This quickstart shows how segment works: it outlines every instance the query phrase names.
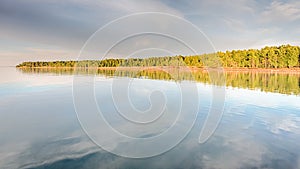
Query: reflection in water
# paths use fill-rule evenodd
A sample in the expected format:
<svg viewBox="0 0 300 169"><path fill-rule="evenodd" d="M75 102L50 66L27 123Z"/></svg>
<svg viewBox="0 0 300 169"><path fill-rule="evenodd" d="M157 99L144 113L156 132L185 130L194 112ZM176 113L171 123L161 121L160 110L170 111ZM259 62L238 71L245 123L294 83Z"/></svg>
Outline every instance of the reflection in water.
<svg viewBox="0 0 300 169"><path fill-rule="evenodd" d="M82 130L76 118L72 97L72 81L62 83L70 72L68 71L57 77L57 83L49 85L49 79L54 78L45 74L31 74L36 83L40 79L46 79L43 85L40 81L37 85L30 85L30 91L26 90L28 85L16 80L10 87L0 88L0 93L7 93L0 96L0 168L8 169L15 168L48 169L87 169L126 168L137 169L141 168L188 169L251 169L255 168L276 169L295 169L300 168L300 97L296 95L287 95L275 93L266 93L255 90L228 88L227 93L224 113L221 123L212 137L202 145L198 143L199 134L207 114L212 97L210 85L197 83L200 97L200 111L194 127L187 137L175 148L163 154L152 158L138 159L123 158L102 150L90 141ZM145 109L149 106L147 101L148 91L158 87L167 93L167 96L177 98L176 89L174 81L165 81L145 79L131 79L134 81L132 89L134 96L133 104L138 108ZM113 79L98 75L95 81L96 101L107 101L111 94L109 88ZM102 108L107 118L114 114L115 108L110 104L103 104ZM294 79L294 76L271 75L268 80L267 84L273 84L278 82L278 78L282 76L283 79ZM251 75L252 79L245 73L244 77L249 79L246 87L253 83L254 77L258 78L258 84L265 84L264 79L261 75ZM122 132L126 132L126 124L116 120L110 122ZM287 87L293 87L294 81L284 85L287 91L293 91ZM112 76L114 71L106 71L100 75ZM150 131L156 132L162 126L154 126ZM209 83L208 74L202 77L208 78L202 82ZM145 72L144 76L151 78L151 73ZM19 73L17 78L22 78L25 74ZM174 104L176 100L169 99L170 104ZM137 135L143 135L145 131L141 130ZM34 90L43 86L43 90ZM118 143L118 141L111 141L111 144ZM130 77L135 74L127 72ZM135 136L137 133L126 133ZM233 78L240 75L232 74ZM159 73L153 73L157 78ZM82 83L83 89L87 85ZM8 90L17 92L8 92Z"/></svg>
<svg viewBox="0 0 300 169"><path fill-rule="evenodd" d="M71 75L75 74L88 75L102 75L110 77L117 76L137 78L143 78L163 80L170 80L181 81L185 80L194 81L211 84L211 78L217 79L223 77L217 72L213 72L209 75L207 71L189 71L185 70L181 71L175 68L171 69L145 69L141 70L136 68L131 70L121 69L116 70L106 69L76 69L76 70L68 68L21 68L20 71L24 73L50 73L58 75ZM226 85L229 86L248 89L258 89L262 91L268 92L272 92L285 94L289 94L300 95L300 74L287 74L273 73L251 72L225 72L226 81ZM216 84L214 85L219 85L217 80ZM222 80L219 83L222 84Z"/></svg>

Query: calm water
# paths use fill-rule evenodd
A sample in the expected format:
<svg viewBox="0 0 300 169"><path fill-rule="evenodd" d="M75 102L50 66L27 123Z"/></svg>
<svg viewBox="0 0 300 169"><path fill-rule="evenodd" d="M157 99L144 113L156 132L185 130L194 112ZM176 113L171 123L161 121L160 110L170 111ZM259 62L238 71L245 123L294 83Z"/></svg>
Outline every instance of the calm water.
<svg viewBox="0 0 300 169"><path fill-rule="evenodd" d="M199 135L212 103L212 85L206 82L209 77L204 73L198 73L195 79L199 98L199 112L193 128L186 138L171 150L158 156L148 158L136 159L121 157L105 151L95 144L91 140L83 130L77 118L74 106L72 89L73 83L73 72L22 71L11 68L0 68L1 79L0 84L0 168L7 169L21 168L52 169L62 168L66 169L87 168L124 168L128 169L153 168L172 169L176 168L233 169L261 168L284 169L295 169L300 168L300 118L299 75L249 74L226 74L226 96L223 115L218 127L211 137L203 144L198 143ZM164 121L157 124L153 123L149 128L142 127L137 129L130 126L120 118L116 118L116 108L111 101L112 94L111 87L115 79L126 79L131 80L130 93L132 98L132 103L137 109L144 110L152 106L149 102L149 93L155 90L162 91L167 101L165 105L170 106L168 113L176 113L181 92L178 88L178 84L183 83L188 79L179 78L174 82L164 74L143 73L133 80L129 72L124 77L118 76L113 78L112 73L106 72L92 76L95 98L105 117L110 121L110 125L114 127L120 132L133 137L150 137L155 134L159 134L168 127ZM89 81L91 77L84 73L79 73L75 76L81 77L82 82L76 85L83 91L90 86ZM109 140L107 144L119 148L131 146L117 140ZM174 120L174 116L165 116L165 120ZM194 115L184 117L186 121L190 121ZM150 151L156 147L150 147L142 151ZM104 133L102 138L110 138L108 134ZM192 104L194 100L186 100Z"/></svg>

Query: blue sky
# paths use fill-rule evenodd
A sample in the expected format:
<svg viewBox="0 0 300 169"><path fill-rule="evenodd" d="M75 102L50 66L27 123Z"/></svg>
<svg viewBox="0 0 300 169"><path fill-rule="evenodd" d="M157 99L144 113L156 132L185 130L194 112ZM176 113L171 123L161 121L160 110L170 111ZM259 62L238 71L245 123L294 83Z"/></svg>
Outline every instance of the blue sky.
<svg viewBox="0 0 300 169"><path fill-rule="evenodd" d="M23 61L34 60L63 60L76 59L81 48L88 38L97 30L109 22L123 16L140 12L163 12L181 17L189 21L198 27L204 32L214 45L216 50L220 51L236 49L255 48L260 48L266 45L276 45L285 44L300 45L300 1L296 0L290 0L274 1L266 0L262 1L254 0L191 0L187 1L171 0L148 1L128 0L111 1L71 0L60 1L58 0L28 0L24 1L20 0L0 0L0 66L15 65ZM119 29L129 29L137 25L131 25ZM110 38L108 34L106 38ZM118 54L122 55L122 51Z"/></svg>

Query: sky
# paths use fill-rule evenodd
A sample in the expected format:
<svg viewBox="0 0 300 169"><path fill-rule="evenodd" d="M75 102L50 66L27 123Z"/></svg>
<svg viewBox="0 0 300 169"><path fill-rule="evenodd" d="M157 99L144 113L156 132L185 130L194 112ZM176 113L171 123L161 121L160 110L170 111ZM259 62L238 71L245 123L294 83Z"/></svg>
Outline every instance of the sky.
<svg viewBox="0 0 300 169"><path fill-rule="evenodd" d="M199 28L212 43L215 51L223 51L237 49L261 48L267 45L279 45L283 44L300 45L300 1L296 0L279 0L275 1L267 0L262 1L256 0L193 0L186 1L174 0L142 0L112 0L108 1L104 0L66 0L62 1L58 0L0 0L0 66L13 66L24 61L33 61L40 60L44 61L57 60L77 60L81 49L89 38L94 33L100 28L121 17L134 14L146 12L158 12L172 15L184 19ZM108 33L101 36L97 47L106 50L107 45L104 40L117 39L117 33L122 31L131 30L139 26L139 22L134 22L125 26L115 27ZM171 30L177 30L174 32L189 32L186 30L172 27L168 24L164 22L163 17L156 17L155 20L162 29ZM121 57L125 54L131 53L126 51L131 45L124 46L122 50L114 49L113 57ZM159 42L160 40L146 36L142 38L132 39L137 43L142 44L147 39L153 42L168 43L168 41ZM166 52L166 49L173 47L169 44L161 54L178 54L173 52ZM151 52L147 52L143 55L151 55ZM191 54L186 51L181 54ZM152 47L149 44L147 48Z"/></svg>

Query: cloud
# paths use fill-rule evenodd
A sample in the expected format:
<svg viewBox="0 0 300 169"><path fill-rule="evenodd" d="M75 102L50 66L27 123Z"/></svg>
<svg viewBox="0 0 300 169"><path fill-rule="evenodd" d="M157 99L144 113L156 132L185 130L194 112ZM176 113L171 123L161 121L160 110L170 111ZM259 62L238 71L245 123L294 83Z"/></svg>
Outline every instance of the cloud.
<svg viewBox="0 0 300 169"><path fill-rule="evenodd" d="M98 29L107 23L122 16L138 12L161 12L168 13L183 17L182 13L175 9L166 5L160 1L136 1L122 0L122 2L118 1L95 1L87 0L83 1L73 0L68 0L63 2L46 0L47 1L42 1L30 0L25 2L17 0L12 1L4 0L0 2L0 18L1 22L0 39L5 45L9 40L12 47L22 41L23 45L18 45L17 49L8 50L1 49L1 64L7 65L7 61L17 65L16 60L27 60L25 56L29 53L32 56L39 58L52 55L52 57L60 58L64 58L77 55L82 46L89 37ZM59 52L43 50L44 47L51 46L52 48L62 50ZM30 52L24 48L29 46L26 44L31 44L30 48L41 48L41 49ZM130 29L137 25L128 25L128 27L122 27L122 29ZM111 35L106 35L105 39L111 39ZM159 21L160 17L155 19Z"/></svg>
<svg viewBox="0 0 300 169"><path fill-rule="evenodd" d="M264 22L286 22L295 21L299 19L300 19L300 1L284 2L275 1L271 3L270 6L267 6L265 11L263 11L261 17L262 15L261 21Z"/></svg>
<svg viewBox="0 0 300 169"><path fill-rule="evenodd" d="M128 13L147 12L162 12L172 14L174 15L183 17L183 14L177 10L166 5L160 1L151 1L147 0L142 2L135 0L134 1L130 0L123 0L119 1L102 1L99 5L108 7L115 11L128 12Z"/></svg>
<svg viewBox="0 0 300 169"><path fill-rule="evenodd" d="M182 14L174 9L171 8L158 1L134 1L122 0L122 2L116 1L100 1L96 2L92 1L72 1L70 0L66 2L50 1L36 1L32 0L24 2L25 1L9 1L5 0L0 2L0 8L1 28L0 35L9 39L31 41L49 45L54 45L77 49L83 45L83 44L92 33L109 21L128 14L138 12L150 12L148 11L164 12L182 16Z"/></svg>
<svg viewBox="0 0 300 169"><path fill-rule="evenodd" d="M7 44L9 40L10 46L6 45L10 50L0 48L0 60L1 65L14 65L21 61L24 61L33 56L38 59L44 57L32 51L31 53L25 49L27 47L44 49L50 46L54 49L63 50L65 54L57 53L52 53L52 56L62 60L72 58L76 56L82 46L92 33L101 27L113 20L126 15L138 12L160 12L172 14L185 18L201 28L213 42L218 50L224 50L248 48L257 43L262 43L266 40L273 40L277 43L295 41L298 33L299 23L295 23L300 19L300 2L295 0L283 1L235 0L225 0L221 1L215 0L208 1L202 0L181 1L165 0L151 1L125 0L115 1L69 0L63 1L53 0L43 0L45 1L31 0L26 1L18 0L2 0L0 3L0 44ZM171 31L176 28L170 29L164 21L155 23L155 26L165 26ZM125 29L129 30L140 25L128 25L120 29L118 33ZM113 38L117 34L108 34L102 38L108 41ZM105 48L105 44L101 44L99 48ZM163 20L157 16L156 21ZM187 31L182 28L181 32ZM286 22L290 24L281 24ZM6 55L8 51L10 55Z"/></svg>
<svg viewBox="0 0 300 169"><path fill-rule="evenodd" d="M244 33L247 31L246 26L246 24L240 20L235 19L231 18L230 18L223 19L224 22L227 26L228 27L232 30L239 32Z"/></svg>
<svg viewBox="0 0 300 169"><path fill-rule="evenodd" d="M247 16L254 14L256 10L256 5L257 5L256 1L252 0L225 0L221 1L217 0L212 0L208 1L204 0L192 0L190 1L183 2L173 3L178 5L174 5L177 9L181 9L182 13L184 10L184 14L188 16L191 15L206 15L206 17L216 16L221 17L225 16L226 17L232 16L236 17L237 16L242 16L236 14L243 14L247 13Z"/></svg>

